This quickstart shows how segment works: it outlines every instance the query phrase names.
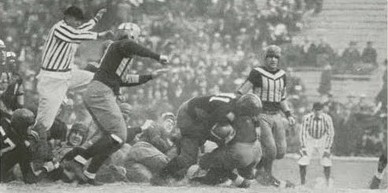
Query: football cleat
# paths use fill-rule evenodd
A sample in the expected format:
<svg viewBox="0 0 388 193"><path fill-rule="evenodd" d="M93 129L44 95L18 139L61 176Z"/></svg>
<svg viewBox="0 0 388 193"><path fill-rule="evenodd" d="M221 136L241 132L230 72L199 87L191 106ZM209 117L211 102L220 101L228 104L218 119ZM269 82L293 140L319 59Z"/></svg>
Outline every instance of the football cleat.
<svg viewBox="0 0 388 193"><path fill-rule="evenodd" d="M379 189L380 183L381 183L381 179L379 179L375 176L374 176L369 187L371 189Z"/></svg>

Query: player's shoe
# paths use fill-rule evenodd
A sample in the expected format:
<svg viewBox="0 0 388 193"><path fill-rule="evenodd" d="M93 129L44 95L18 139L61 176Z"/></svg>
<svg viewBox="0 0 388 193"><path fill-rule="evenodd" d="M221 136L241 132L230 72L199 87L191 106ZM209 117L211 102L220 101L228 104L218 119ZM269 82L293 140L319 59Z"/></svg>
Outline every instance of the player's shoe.
<svg viewBox="0 0 388 193"><path fill-rule="evenodd" d="M98 186L102 186L103 184L102 182L96 181L98 180L87 178L89 177L84 176L85 180L80 180L79 183L81 185L90 184L88 185Z"/></svg>
<svg viewBox="0 0 388 193"><path fill-rule="evenodd" d="M295 184L294 184L291 182L287 180L285 181L276 179L275 177L271 176L270 183L271 186L282 188L295 188Z"/></svg>
<svg viewBox="0 0 388 193"><path fill-rule="evenodd" d="M380 183L381 183L381 179L379 179L375 176L374 176L369 187L371 189L379 189Z"/></svg>
<svg viewBox="0 0 388 193"><path fill-rule="evenodd" d="M150 181L151 185L156 186L168 186L170 183L170 177L168 176L162 176L158 174L156 175L154 175L151 179Z"/></svg>
<svg viewBox="0 0 388 193"><path fill-rule="evenodd" d="M249 180L245 179L244 179L241 184L240 184L235 187L242 188L249 188L251 184Z"/></svg>
<svg viewBox="0 0 388 193"><path fill-rule="evenodd" d="M128 182L128 180L126 176L126 170L125 168L120 166L110 165L109 168L111 170L113 177L114 175L115 180L120 181Z"/></svg>
<svg viewBox="0 0 388 193"><path fill-rule="evenodd" d="M84 166L78 162L74 160L64 160L62 164L62 166L65 171L65 172L70 173L70 172L74 174L74 178L77 180L82 181L86 181L87 179L85 175L83 173L84 169L83 171Z"/></svg>

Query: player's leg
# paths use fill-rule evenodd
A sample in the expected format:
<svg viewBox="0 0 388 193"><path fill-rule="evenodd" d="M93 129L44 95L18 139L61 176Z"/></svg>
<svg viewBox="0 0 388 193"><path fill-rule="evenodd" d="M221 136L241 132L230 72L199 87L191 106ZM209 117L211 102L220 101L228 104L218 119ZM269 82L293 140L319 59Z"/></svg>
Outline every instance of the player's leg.
<svg viewBox="0 0 388 193"><path fill-rule="evenodd" d="M378 166L377 171L377 172L374 176L370 185L370 189L378 189L380 185L384 172L383 174L385 167L386 169L387 161L387 157L386 153L383 153L379 158Z"/></svg>
<svg viewBox="0 0 388 193"><path fill-rule="evenodd" d="M312 141L311 140L307 140L306 144L306 148L302 149L300 152L301 157L300 157L298 161L299 169L301 184L304 185L305 185L306 182L307 166L310 164L311 156L313 153L314 149L312 145Z"/></svg>
<svg viewBox="0 0 388 193"><path fill-rule="evenodd" d="M58 79L45 76L40 76L38 79L38 83L37 87L39 98L39 103L36 120L33 130L39 134L40 139L37 146L36 155L38 158L37 162L42 162L51 158L52 153L47 142L47 133L53 124L62 102L64 99L68 88L68 84L67 80L63 79Z"/></svg>
<svg viewBox="0 0 388 193"><path fill-rule="evenodd" d="M289 125L284 125L288 123L289 122L286 123L284 122L282 116L281 118L280 114L273 115L274 122L273 133L273 135L275 140L276 148L277 155L276 153L276 159L281 159L285 156L287 148L286 137L286 131L285 133L286 127Z"/></svg>
<svg viewBox="0 0 388 193"><path fill-rule="evenodd" d="M94 73L84 70L75 69L73 70L72 71L72 76L70 80L69 89L70 90L80 90L85 89L87 85L91 82L94 76Z"/></svg>
<svg viewBox="0 0 388 193"><path fill-rule="evenodd" d="M88 159L92 158L92 161L85 172L83 177L79 175L79 169L76 173L82 180L92 184L95 182L94 179L96 173L106 159L123 145L126 140L127 133L125 122L118 105L116 101L116 98L110 88L97 81L93 81L89 86L84 98L86 106L99 128L102 129L104 134L92 145L84 151L82 151L74 157L74 160L82 165L84 165Z"/></svg>
<svg viewBox="0 0 388 193"><path fill-rule="evenodd" d="M199 148L205 143L206 136L201 136L200 131L202 131L203 127L201 123L196 123L191 117L188 113L188 102L185 102L179 107L177 115L177 126L180 130L182 136L178 143L178 156L174 158L168 163L166 167L163 168L159 174L152 183L156 185L159 184L157 178L167 178L165 177L170 176L181 179L182 175L177 175L180 170L184 169L188 169L189 167L197 162Z"/></svg>
<svg viewBox="0 0 388 193"><path fill-rule="evenodd" d="M276 145L274 137L272 131L273 124L274 124L272 119L271 119L270 115L262 114L259 117L260 126L261 130L260 135L260 140L262 147L263 153L263 157L257 166L257 169L260 170L263 168L265 173L267 173L263 175L272 175L272 164L274 159L275 161L277 152L276 149Z"/></svg>
<svg viewBox="0 0 388 193"><path fill-rule="evenodd" d="M261 161L262 157L262 150L260 142L257 141L252 144L251 149L252 150L251 154L246 156L246 157L250 157L251 155L251 159L248 161L251 161L249 165L245 167L241 168L238 168L238 173L243 177L247 179L252 179L254 178L256 174L256 170L257 164Z"/></svg>
<svg viewBox="0 0 388 193"><path fill-rule="evenodd" d="M46 76L40 76L38 79L38 83L37 87L39 98L39 104L37 112L36 122L33 129L37 132L42 140L47 140L47 132L51 127L54 122L55 118L64 99L68 88L68 81L66 80L48 77Z"/></svg>
<svg viewBox="0 0 388 193"><path fill-rule="evenodd" d="M199 147L203 144L203 140L201 139L193 138L185 136L182 136L182 138L180 141L180 154L176 157L171 160L161 171L160 173L160 177L165 178L169 176L174 177L174 178L179 180L183 177L181 171L188 169L189 167L197 162L198 156Z"/></svg>
<svg viewBox="0 0 388 193"><path fill-rule="evenodd" d="M323 167L323 172L325 177L326 183L329 186L330 179L331 173L332 160L331 159L331 153L329 150L325 150L324 145L324 140L320 140L322 141L318 143L321 144L318 148L317 146L317 150L321 158L321 164Z"/></svg>

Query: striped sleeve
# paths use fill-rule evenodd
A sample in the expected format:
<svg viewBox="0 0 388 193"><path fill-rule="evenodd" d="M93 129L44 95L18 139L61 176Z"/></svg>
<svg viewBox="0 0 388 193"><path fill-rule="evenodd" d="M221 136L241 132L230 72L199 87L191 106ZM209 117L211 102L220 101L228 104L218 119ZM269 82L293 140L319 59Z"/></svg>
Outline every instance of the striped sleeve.
<svg viewBox="0 0 388 193"><path fill-rule="evenodd" d="M91 19L87 22L83 24L76 29L80 30L87 31L91 30L97 23L99 21L95 18L94 18L92 19Z"/></svg>
<svg viewBox="0 0 388 193"><path fill-rule="evenodd" d="M335 132L334 129L333 123L331 117L328 115L324 116L325 120L324 119L325 123L325 126L327 130L327 134L325 142L325 149L330 149L332 145Z"/></svg>
<svg viewBox="0 0 388 193"><path fill-rule="evenodd" d="M152 79L152 75L126 75L120 84L120 86L130 87L140 85L145 83Z"/></svg>
<svg viewBox="0 0 388 193"><path fill-rule="evenodd" d="M308 132L308 128L310 120L309 116L310 117L311 117L309 113L308 115L304 116L303 121L301 126L300 135L300 142L302 147L306 147L306 140Z"/></svg>
<svg viewBox="0 0 388 193"><path fill-rule="evenodd" d="M76 29L64 23L58 23L54 28L54 35L58 38L64 41L69 42L74 42L78 43L83 40L93 40L97 39L97 34L98 33L89 31Z"/></svg>

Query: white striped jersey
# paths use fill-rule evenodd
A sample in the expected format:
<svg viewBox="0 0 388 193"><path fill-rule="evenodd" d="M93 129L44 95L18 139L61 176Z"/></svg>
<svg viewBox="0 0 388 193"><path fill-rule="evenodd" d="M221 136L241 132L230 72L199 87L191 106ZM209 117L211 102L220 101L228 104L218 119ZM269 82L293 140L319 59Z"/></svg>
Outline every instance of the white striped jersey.
<svg viewBox="0 0 388 193"><path fill-rule="evenodd" d="M320 117L316 117L314 113L313 112L304 116L300 133L301 145L304 146L306 145L306 140L308 136L308 135L313 138L316 139L320 139L325 136L325 148L330 148L333 142L334 134L334 128L333 123L331 118L329 114L323 113Z"/></svg>
<svg viewBox="0 0 388 193"><path fill-rule="evenodd" d="M286 99L286 75L284 71L280 69L276 71L272 72L268 71L261 67L257 67L252 70L249 75L247 81L250 81L253 85L253 92L262 100L263 104L263 108L269 110L280 110L280 102Z"/></svg>
<svg viewBox="0 0 388 193"><path fill-rule="evenodd" d="M42 69L50 71L66 71L72 68L74 60L74 56L81 41L84 40L93 40L97 39L97 33L88 30L92 29L95 25L97 21L95 18L77 28L74 28L69 25L63 20L62 20L57 23L51 28L44 47L42 58Z"/></svg>

